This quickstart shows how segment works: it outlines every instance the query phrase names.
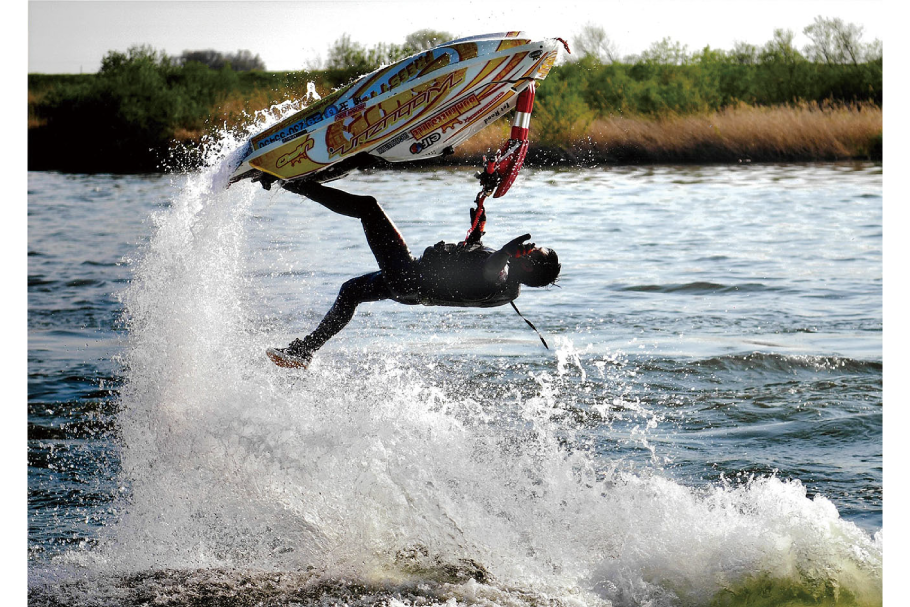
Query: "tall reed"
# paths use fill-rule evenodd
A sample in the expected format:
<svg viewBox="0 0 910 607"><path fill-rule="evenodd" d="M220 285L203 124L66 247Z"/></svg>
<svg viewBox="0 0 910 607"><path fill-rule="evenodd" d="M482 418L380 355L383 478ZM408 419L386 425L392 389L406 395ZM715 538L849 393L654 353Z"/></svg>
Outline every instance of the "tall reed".
<svg viewBox="0 0 910 607"><path fill-rule="evenodd" d="M532 158L551 158L555 156L574 162L713 162L835 160L881 157L882 125L882 109L871 103L828 103L807 102L789 106L759 107L742 104L716 112L651 118L639 116L615 116L592 120L582 133L555 138L549 129L543 141L536 139L535 118L531 122ZM493 126L458 148L458 156L468 158L498 146L495 139L503 135L502 125Z"/></svg>

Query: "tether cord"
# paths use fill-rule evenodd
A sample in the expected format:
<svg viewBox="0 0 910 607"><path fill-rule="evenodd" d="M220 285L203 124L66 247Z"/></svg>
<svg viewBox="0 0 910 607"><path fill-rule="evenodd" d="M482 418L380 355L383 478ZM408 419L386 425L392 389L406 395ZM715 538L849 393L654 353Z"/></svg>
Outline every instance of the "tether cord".
<svg viewBox="0 0 910 607"><path fill-rule="evenodd" d="M534 325L528 319L524 317L518 309L513 300L510 303L515 311L537 334L545 348L549 349L548 345L544 338Z"/></svg>

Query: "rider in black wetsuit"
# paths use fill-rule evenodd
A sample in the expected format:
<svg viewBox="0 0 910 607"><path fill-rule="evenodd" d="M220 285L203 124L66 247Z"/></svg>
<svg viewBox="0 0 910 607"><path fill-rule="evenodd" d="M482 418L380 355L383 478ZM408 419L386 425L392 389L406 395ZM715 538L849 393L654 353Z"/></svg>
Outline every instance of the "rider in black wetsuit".
<svg viewBox="0 0 910 607"><path fill-rule="evenodd" d="M281 185L289 191L305 196L340 214L360 219L369 245L381 270L349 280L343 284L334 304L316 329L302 340L296 339L286 348L267 350L268 355L277 365L287 367L306 367L313 353L349 323L359 303L389 299L406 304L478 307L493 307L509 303L519 296L521 284L538 288L552 284L557 279L561 266L554 251L525 242L530 239L529 233L516 238L497 251L481 245L485 216L484 210L476 223L472 208L472 230L464 242L459 244L438 243L428 248L418 260L412 256L401 234L373 197L353 195L312 182L286 182Z"/></svg>

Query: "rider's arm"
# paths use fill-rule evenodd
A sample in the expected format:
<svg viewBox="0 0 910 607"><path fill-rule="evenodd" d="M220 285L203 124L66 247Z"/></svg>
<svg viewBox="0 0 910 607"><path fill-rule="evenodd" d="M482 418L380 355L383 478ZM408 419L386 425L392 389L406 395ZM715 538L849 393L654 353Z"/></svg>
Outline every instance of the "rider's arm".
<svg viewBox="0 0 910 607"><path fill-rule="evenodd" d="M490 256L485 263L483 271L484 279L490 282L495 282L498 280L510 258L518 252L519 248L528 247L533 247L533 244L527 245L521 244L530 239L530 234L525 234L512 240Z"/></svg>
<svg viewBox="0 0 910 607"><path fill-rule="evenodd" d="M470 212L471 228L465 240L467 244L479 243L484 233L486 218L485 209L480 208L480 217L478 218L476 209L472 208Z"/></svg>
<svg viewBox="0 0 910 607"><path fill-rule="evenodd" d="M295 181L289 181L282 184L283 189L306 197L320 203L344 202L350 199L359 199L364 197L351 194L338 189L328 187L318 182L297 180Z"/></svg>
<svg viewBox="0 0 910 607"><path fill-rule="evenodd" d="M362 218L366 212L376 206L376 199L370 196L363 196L351 194L338 189L328 187L316 182L298 180L283 183L282 187L290 192L304 196L323 205L334 212L348 216Z"/></svg>

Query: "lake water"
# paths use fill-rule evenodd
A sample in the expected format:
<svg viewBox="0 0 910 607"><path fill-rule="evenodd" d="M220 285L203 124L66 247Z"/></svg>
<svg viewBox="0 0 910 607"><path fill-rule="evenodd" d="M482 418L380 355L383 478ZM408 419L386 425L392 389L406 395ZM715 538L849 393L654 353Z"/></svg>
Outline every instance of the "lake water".
<svg viewBox="0 0 910 607"><path fill-rule="evenodd" d="M522 232L558 251L564 269L557 288L524 290L516 304L547 338L549 351L510 307L480 310L365 303L347 328L318 353L309 370L288 372L270 364L263 351L307 334L328 310L342 281L376 269L358 222L282 191L266 192L244 182L221 192L218 168L177 176L28 175L28 380L29 602L35 605L222 605L367 604L598 605L881 604L882 568L882 165L852 164L526 169L507 197L488 201L487 245L498 246ZM376 195L417 254L437 241L463 239L477 182L467 168L357 173L333 184L355 193Z"/></svg>

